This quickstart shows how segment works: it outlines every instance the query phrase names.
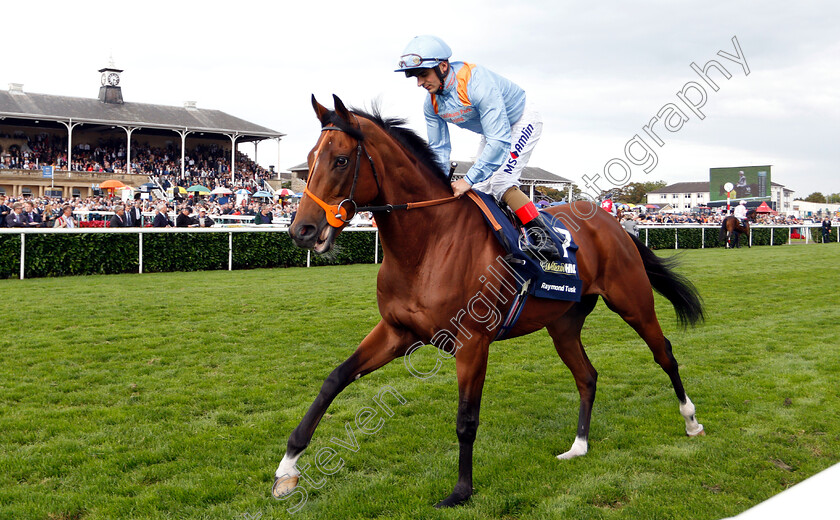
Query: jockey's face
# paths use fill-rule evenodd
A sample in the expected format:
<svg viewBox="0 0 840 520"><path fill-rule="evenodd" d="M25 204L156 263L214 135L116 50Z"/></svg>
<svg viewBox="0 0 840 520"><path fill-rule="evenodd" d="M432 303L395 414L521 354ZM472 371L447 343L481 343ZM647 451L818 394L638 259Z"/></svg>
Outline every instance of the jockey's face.
<svg viewBox="0 0 840 520"><path fill-rule="evenodd" d="M417 82L417 86L425 89L431 93L435 93L439 90L441 83L435 72L431 69L426 69L416 76Z"/></svg>
<svg viewBox="0 0 840 520"><path fill-rule="evenodd" d="M417 75L417 86L425 89L432 94L436 94L442 85L441 80L433 69L425 69ZM448 73L448 63L444 62L439 65L444 76Z"/></svg>

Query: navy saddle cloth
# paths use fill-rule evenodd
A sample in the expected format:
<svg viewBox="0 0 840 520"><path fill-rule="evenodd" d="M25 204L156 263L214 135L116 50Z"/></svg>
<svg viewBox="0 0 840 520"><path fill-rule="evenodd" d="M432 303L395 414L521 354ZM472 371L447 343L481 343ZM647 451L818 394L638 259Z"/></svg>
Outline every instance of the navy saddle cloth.
<svg viewBox="0 0 840 520"><path fill-rule="evenodd" d="M522 280L530 280L528 294L542 298L580 302L582 283L578 275L576 257L577 246L573 240L571 234L561 222L547 214L540 214L544 221L558 250L564 257L563 262L541 261L524 252L521 247L525 238L516 228L492 196L476 191L502 228L495 233L499 241L509 254L507 258L510 265L519 275ZM492 227L492 223L485 214L485 218Z"/></svg>

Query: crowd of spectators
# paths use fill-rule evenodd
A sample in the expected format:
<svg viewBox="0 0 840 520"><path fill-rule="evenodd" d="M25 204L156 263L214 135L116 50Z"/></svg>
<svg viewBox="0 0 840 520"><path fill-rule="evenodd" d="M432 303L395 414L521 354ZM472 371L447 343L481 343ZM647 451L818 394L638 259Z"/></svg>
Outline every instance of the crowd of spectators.
<svg viewBox="0 0 840 520"><path fill-rule="evenodd" d="M185 188L198 183L209 188L224 187L234 191L244 188L252 193L263 187L272 174L240 152L236 152L235 179L230 181L230 153L216 144L198 144L187 150L185 157L185 176L180 173L180 149L171 143L163 147L155 147L132 140L131 153L131 173L146 176L164 189L179 186ZM66 137L45 132L31 136L19 131L11 135L0 133L0 137L17 141L22 144L7 144L7 149L0 149L0 169L36 169L48 164L62 170L67 168ZM245 198L243 204L236 204L232 198L209 197L177 199L169 210L177 210L182 222L186 222L186 215L181 208L190 207L190 219L198 218L202 209L206 218L222 215L254 216L254 220L265 221L269 213L273 218L290 219L296 210L296 204L280 200L277 204L264 204ZM71 157L71 170L104 173L126 173L127 150L124 139L100 138L96 144L82 143L74 145ZM28 197L19 201L9 198L7 209L0 219L0 226L6 225L5 218L13 209L14 202L30 203L39 223L51 226L63 213L63 208L68 207L75 213L112 212L123 201L105 197L92 197L83 199L37 198ZM708 214L646 214L626 213L639 224L693 224L720 225L725 215L721 211ZM791 216L760 214L757 218L758 224L794 225L808 223L802 219ZM142 211L147 213L156 210L157 202L141 201Z"/></svg>
<svg viewBox="0 0 840 520"><path fill-rule="evenodd" d="M52 197L23 197L15 198L0 196L0 227L6 225L5 219L13 210L15 205L20 205L22 215L33 215L25 227L54 227L57 219L63 215L65 207L78 219L102 219L102 215L109 217L118 207L136 208L146 215L143 225L151 225L151 214L165 206L164 213L173 214L171 226L176 226L179 220L206 218L213 221L208 225L219 224L223 219L218 216L254 217L251 219L235 219L245 223L260 224L284 222L291 222L299 205L296 199L279 200L268 202L248 197L215 196L179 197L168 203L151 200L123 201L117 198L102 196L67 199ZM630 218L640 225L696 224L720 226L724 215L719 213L703 215L661 214L638 215L632 212L624 212L621 219ZM772 225L805 225L817 222L816 218L801 218L777 215L759 215L756 223ZM840 218L834 217L833 221L840 224Z"/></svg>
<svg viewBox="0 0 840 520"><path fill-rule="evenodd" d="M167 217L171 227L209 227L221 222L223 216L252 217L235 219L240 224L255 224L288 223L294 218L298 205L295 201L262 202L244 197L239 204L227 197L190 197L169 202L146 200L123 201L117 198L97 197L66 199L51 197L8 198L0 195L0 227L68 227L65 221L56 222L69 211L74 220L69 227L80 227L82 221L92 220L105 221L114 226L113 214L124 212L125 216L117 220L125 220L125 226L138 225L134 214L136 210L143 214L142 226L152 226L157 212L168 216L173 212L179 214L174 218ZM12 221L7 219L12 214Z"/></svg>
<svg viewBox="0 0 840 520"><path fill-rule="evenodd" d="M180 148L171 143L163 147L154 147L133 139L131 145L131 173L152 176L166 187L177 185L185 187L199 183L209 187L222 186L230 188L234 185L244 183L262 186L265 180L270 178L273 173L258 165L245 154L237 151L235 168L234 181L230 180L230 152L216 144L198 144L186 150L184 159L185 175L181 177ZM14 135L0 134L0 138L26 140L26 145L12 144L0 150L0 169L37 169L43 166L53 166L59 169L67 169L67 144L65 136L44 132L31 136L17 131ZM72 149L70 171L127 174L127 152L125 139L99 138L96 144L82 143L74 145Z"/></svg>
<svg viewBox="0 0 840 520"><path fill-rule="evenodd" d="M723 213L701 214L659 214L655 213L646 215L639 215L635 213L624 212L624 216L630 216L635 219L638 223L647 225L670 224L721 225L725 216ZM791 225L806 224L805 220L810 220L792 216L777 215L767 214L759 214L756 218L755 224L774 225Z"/></svg>

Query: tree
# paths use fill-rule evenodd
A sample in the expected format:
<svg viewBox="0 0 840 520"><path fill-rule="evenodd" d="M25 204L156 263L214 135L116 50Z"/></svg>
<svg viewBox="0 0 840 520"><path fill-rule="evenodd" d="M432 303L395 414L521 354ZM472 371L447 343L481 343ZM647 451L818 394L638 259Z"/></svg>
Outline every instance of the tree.
<svg viewBox="0 0 840 520"><path fill-rule="evenodd" d="M804 199L803 200L808 202L825 203L826 201L826 197L820 192L813 192Z"/></svg>
<svg viewBox="0 0 840 520"><path fill-rule="evenodd" d="M654 181L652 182L645 182L641 183L637 182L626 184L621 190L619 199L623 202L631 204L640 204L646 201L646 194L650 192L667 186L666 181Z"/></svg>
<svg viewBox="0 0 840 520"><path fill-rule="evenodd" d="M559 190L542 186L536 186L535 191L540 194L555 201L568 200L568 186L562 190ZM573 200L578 200L580 197L581 191L577 185L573 183L572 186L572 192Z"/></svg>

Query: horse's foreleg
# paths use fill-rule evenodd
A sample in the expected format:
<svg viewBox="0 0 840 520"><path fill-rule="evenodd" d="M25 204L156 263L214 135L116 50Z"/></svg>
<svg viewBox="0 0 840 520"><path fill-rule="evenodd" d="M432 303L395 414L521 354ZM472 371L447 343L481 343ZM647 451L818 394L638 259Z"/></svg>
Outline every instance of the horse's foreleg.
<svg viewBox="0 0 840 520"><path fill-rule="evenodd" d="M292 492L299 480L300 472L296 466L297 461L309 443L323 415L336 396L354 380L383 366L397 357L404 355L413 338L403 331L394 328L380 320L378 325L373 329L349 358L335 369L325 380L318 395L299 424L292 433L288 441L286 452L275 474L275 480L272 490L273 497L279 498Z"/></svg>
<svg viewBox="0 0 840 520"><path fill-rule="evenodd" d="M456 430L459 443L459 476L453 491L449 496L437 504L436 508L456 506L468 500L473 491L472 476L472 469L473 447L479 422L480 403L486 372L488 349L488 344L462 347L456 355L456 365L459 388L459 399L457 417Z"/></svg>

